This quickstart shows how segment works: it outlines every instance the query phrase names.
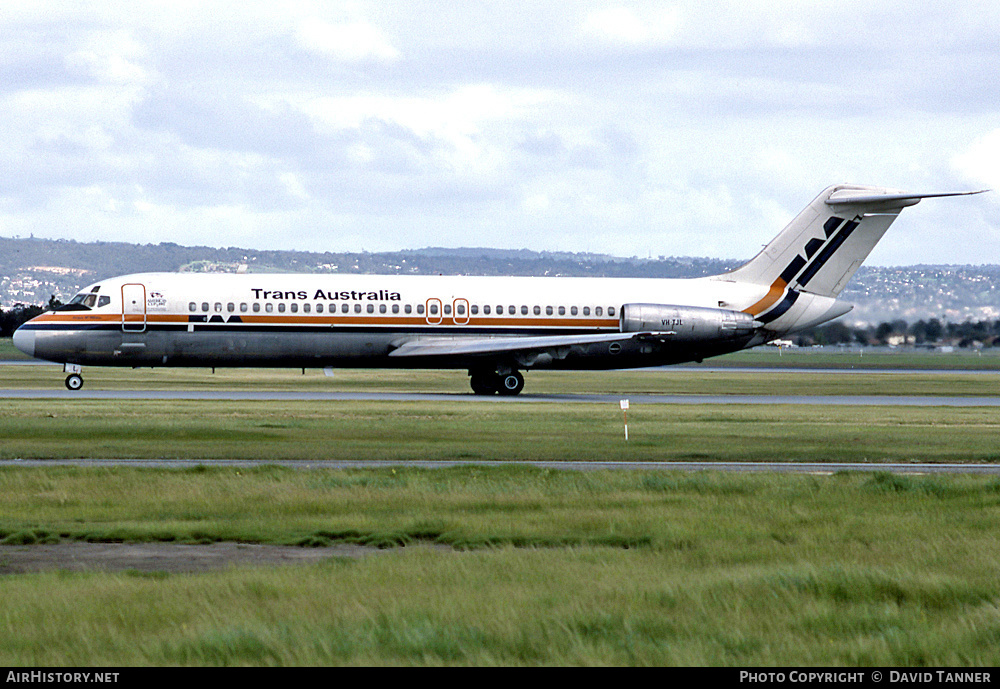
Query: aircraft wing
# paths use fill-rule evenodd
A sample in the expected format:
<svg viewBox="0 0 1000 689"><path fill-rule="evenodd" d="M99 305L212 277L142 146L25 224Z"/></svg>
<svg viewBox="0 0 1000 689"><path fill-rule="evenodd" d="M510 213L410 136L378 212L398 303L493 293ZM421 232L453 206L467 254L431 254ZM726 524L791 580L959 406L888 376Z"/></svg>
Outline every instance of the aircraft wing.
<svg viewBox="0 0 1000 689"><path fill-rule="evenodd" d="M614 332L589 335L556 335L552 336L494 337L422 338L406 341L388 355L392 357L442 356L455 355L485 355L505 353L535 351L599 343L624 342L648 333L628 333Z"/></svg>

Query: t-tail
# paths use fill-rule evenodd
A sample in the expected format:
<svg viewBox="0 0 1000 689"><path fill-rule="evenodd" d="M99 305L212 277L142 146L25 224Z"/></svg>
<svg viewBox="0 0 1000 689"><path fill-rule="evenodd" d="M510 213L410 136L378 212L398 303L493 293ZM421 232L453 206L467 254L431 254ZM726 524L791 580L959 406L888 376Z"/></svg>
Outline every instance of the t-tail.
<svg viewBox="0 0 1000 689"><path fill-rule="evenodd" d="M742 311L753 316L774 337L791 331L804 329L847 313L853 306L836 298L904 207L915 205L923 198L966 195L982 192L962 192L914 194L878 187L846 185L828 187L754 258L741 267L715 279L757 285L767 289L762 297Z"/></svg>

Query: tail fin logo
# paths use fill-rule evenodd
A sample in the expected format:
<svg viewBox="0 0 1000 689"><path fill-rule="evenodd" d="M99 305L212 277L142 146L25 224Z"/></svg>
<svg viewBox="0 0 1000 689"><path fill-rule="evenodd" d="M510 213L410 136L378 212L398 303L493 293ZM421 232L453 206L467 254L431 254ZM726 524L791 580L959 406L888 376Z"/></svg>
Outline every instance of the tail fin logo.
<svg viewBox="0 0 1000 689"><path fill-rule="evenodd" d="M825 238L811 238L804 247L805 259L799 253L789 263L779 276L771 285L768 292L762 299L744 311L766 323L773 321L785 313L795 302L799 295L795 288L803 288L817 274L860 224L861 217L849 220L832 215L824 224L823 229Z"/></svg>

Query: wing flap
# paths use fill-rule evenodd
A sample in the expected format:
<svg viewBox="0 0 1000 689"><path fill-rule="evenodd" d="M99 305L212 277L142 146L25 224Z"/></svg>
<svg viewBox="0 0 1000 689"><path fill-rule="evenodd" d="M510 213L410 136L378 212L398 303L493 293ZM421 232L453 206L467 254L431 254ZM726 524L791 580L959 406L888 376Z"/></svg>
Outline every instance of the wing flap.
<svg viewBox="0 0 1000 689"><path fill-rule="evenodd" d="M599 343L625 342L643 334L614 332L590 335L556 335L552 336L494 337L419 338L404 342L396 349L389 353L390 357L443 356L456 355L484 355L530 351Z"/></svg>

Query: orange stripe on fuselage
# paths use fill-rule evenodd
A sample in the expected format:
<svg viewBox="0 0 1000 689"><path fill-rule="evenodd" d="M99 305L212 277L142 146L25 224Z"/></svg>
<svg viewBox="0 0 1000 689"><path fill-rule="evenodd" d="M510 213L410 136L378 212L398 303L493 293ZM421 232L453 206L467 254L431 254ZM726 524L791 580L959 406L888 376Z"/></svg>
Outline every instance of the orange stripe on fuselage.
<svg viewBox="0 0 1000 689"><path fill-rule="evenodd" d="M253 315L240 314L241 322L212 321L190 322L188 315L162 314L147 314L145 321L148 325L175 323L203 326L231 325L237 328L240 324L310 326L381 326L385 327L402 326L406 327L421 326L449 328L462 327L532 328L542 327L563 328L609 328L618 326L618 319L600 319L525 317L513 318L491 317L471 317L466 321L456 323L453 317L444 317L441 322L428 323L425 317L377 315L323 316ZM70 326L88 323L108 323L119 324L123 321L121 313L103 314L82 314L46 313L35 317L34 321ZM142 314L129 314L137 322L142 322ZM222 314L197 314L209 316Z"/></svg>
<svg viewBox="0 0 1000 689"><path fill-rule="evenodd" d="M767 309L777 302L782 296L787 285L785 281L779 277L770 287L768 293L760 300L742 312L755 316Z"/></svg>

